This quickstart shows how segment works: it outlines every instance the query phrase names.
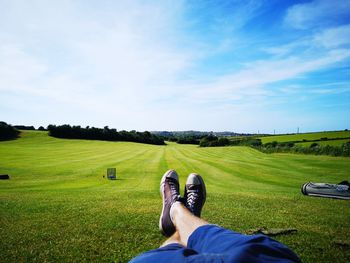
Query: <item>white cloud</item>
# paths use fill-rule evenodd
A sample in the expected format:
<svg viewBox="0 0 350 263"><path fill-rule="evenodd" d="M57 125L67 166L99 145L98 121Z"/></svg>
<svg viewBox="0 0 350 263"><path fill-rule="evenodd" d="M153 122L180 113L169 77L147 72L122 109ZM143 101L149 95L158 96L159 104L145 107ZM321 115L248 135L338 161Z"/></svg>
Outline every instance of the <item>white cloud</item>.
<svg viewBox="0 0 350 263"><path fill-rule="evenodd" d="M341 26L327 29L322 32L315 35L314 38L315 43L323 46L326 48L333 48L341 46L350 44L350 25L345 25Z"/></svg>
<svg viewBox="0 0 350 263"><path fill-rule="evenodd" d="M37 96L43 102L50 101L52 106L57 108L66 107L74 111L79 107L82 112L88 109L102 113L111 112L111 107L107 108L103 105L113 105L113 111L121 112L126 108L130 109L131 119L155 97L168 92L165 88L175 81L182 72L190 66L194 55L183 47L179 48L172 38L178 37L181 42L181 37L173 26L177 11L181 6L181 2L160 5L146 5L141 2L120 1L116 3L94 6L68 1L61 2L33 1L10 1L0 12L0 38L2 42L0 48L0 90L24 97Z"/></svg>
<svg viewBox="0 0 350 263"><path fill-rule="evenodd" d="M251 100L255 100L259 97L268 95L269 91L268 84L270 84L303 76L305 74L322 69L323 68L345 60L350 58L350 49L336 49L323 54L323 57L315 57L307 59L293 56L277 60L254 61L246 66L246 68L236 73L223 76L208 84L191 87L192 92L190 92L193 101L200 99L201 101L216 100L222 101L239 100L246 100L247 96Z"/></svg>
<svg viewBox="0 0 350 263"><path fill-rule="evenodd" d="M307 34L303 38L284 44L278 46L266 47L261 49L268 54L279 57L284 57L288 55L295 54L302 56L314 55L317 53L321 54L323 52L342 47L345 47L350 44L350 25L343 25L341 26L333 27L320 30L314 33Z"/></svg>
<svg viewBox="0 0 350 263"><path fill-rule="evenodd" d="M284 57L291 54L292 53L296 52L296 50L301 49L305 50L305 47L309 47L315 43L312 43L312 38L309 36L304 37L304 38L293 41L289 43L280 45L278 46L266 47L262 48L263 51L274 56L283 57Z"/></svg>
<svg viewBox="0 0 350 263"><path fill-rule="evenodd" d="M285 20L286 23L291 26L300 29L304 29L312 27L317 27L326 24L331 24L342 17L348 17L350 13L350 0L316 0L307 3L297 4L289 8L286 15Z"/></svg>

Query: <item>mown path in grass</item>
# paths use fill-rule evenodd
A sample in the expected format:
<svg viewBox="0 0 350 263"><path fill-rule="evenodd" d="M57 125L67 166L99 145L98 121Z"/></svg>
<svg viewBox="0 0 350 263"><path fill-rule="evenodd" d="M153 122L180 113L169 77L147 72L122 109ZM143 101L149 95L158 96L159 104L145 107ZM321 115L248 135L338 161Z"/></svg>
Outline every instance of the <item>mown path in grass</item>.
<svg viewBox="0 0 350 263"><path fill-rule="evenodd" d="M50 137L44 132L24 132L19 140L0 142L0 173L10 173L11 180L0 181L0 232L2 244L1 262L34 261L88 261L125 262L142 251L155 248L164 240L157 228L161 202L159 194L159 181L163 173L170 168L178 170L182 190L187 175L194 171L202 175L207 185L208 197L202 216L209 221L237 231L244 231L255 227L282 228L298 228L298 233L276 237L296 251L305 262L346 262L350 255L349 247L337 245L337 242L350 242L350 203L346 201L305 197L300 192L300 184L310 181L336 183L350 178L350 158L285 154L265 154L246 147L201 148L191 145L169 144L165 146L159 146L131 143L56 139ZM107 167L117 167L118 181L109 181L103 178Z"/></svg>

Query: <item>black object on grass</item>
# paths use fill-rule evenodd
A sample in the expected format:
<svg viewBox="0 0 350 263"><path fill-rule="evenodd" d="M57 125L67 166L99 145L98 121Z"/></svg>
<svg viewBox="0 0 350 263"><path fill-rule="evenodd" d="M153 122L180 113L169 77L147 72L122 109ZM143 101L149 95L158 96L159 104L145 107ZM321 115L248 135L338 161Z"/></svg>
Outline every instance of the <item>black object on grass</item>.
<svg viewBox="0 0 350 263"><path fill-rule="evenodd" d="M0 177L0 179L10 179L8 174L1 174Z"/></svg>

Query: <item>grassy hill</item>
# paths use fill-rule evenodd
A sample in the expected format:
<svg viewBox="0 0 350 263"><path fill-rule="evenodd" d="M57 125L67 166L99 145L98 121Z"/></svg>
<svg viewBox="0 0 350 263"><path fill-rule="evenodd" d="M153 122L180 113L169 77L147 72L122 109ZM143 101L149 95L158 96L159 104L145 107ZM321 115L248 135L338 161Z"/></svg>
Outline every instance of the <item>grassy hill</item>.
<svg viewBox="0 0 350 263"><path fill-rule="evenodd" d="M337 245L338 241L349 244L350 236L350 205L349 201L305 197L300 192L300 185L309 181L335 183L349 179L350 163L348 158L283 154L264 154L248 147L226 147L200 148L196 146L172 144L160 146L131 143L56 139L48 136L46 132L24 131L19 140L0 142L0 173L10 174L11 180L0 180L0 233L2 244L0 262L47 261L85 261L126 262L134 256L146 250L158 247L164 239L157 229L161 203L159 192L159 179L168 168L175 168L180 174L182 191L187 174L194 171L202 175L207 185L208 198L203 211L203 218L209 221L237 231L245 231L255 227L282 228L298 228L298 233L275 237L297 252L304 262L347 262L350 255L349 245ZM118 181L109 181L103 178L107 167L117 167Z"/></svg>
<svg viewBox="0 0 350 263"><path fill-rule="evenodd" d="M327 132L322 132L306 133L294 134L280 135L268 136L260 137L261 140L263 144L268 143L273 141L282 142L300 141L307 140L321 140L323 137L323 141L321 141L322 146L323 145L331 145L336 146L340 145L345 142L349 141L350 139L343 139L345 138L349 138L350 136L350 131L331 131ZM309 146L308 145L310 144L306 143L301 143L297 145ZM324 139L332 139L328 141ZM336 140L333 139L338 139Z"/></svg>
<svg viewBox="0 0 350 263"><path fill-rule="evenodd" d="M332 146L340 146L344 144L345 143L350 142L350 139L338 139L336 140L330 140L318 141L316 142L318 145L325 146L327 145ZM314 142L299 142L301 143L296 143L297 146L310 147L310 145L314 143Z"/></svg>

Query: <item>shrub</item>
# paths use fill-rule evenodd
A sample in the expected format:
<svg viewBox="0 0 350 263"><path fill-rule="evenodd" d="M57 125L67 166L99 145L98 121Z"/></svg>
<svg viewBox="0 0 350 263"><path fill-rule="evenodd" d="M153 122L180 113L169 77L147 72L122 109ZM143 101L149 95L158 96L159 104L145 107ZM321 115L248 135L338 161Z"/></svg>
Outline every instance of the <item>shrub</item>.
<svg viewBox="0 0 350 263"><path fill-rule="evenodd" d="M342 151L345 157L346 156L350 156L350 141L347 142L342 145Z"/></svg>
<svg viewBox="0 0 350 263"><path fill-rule="evenodd" d="M271 148L275 148L278 144L278 142L277 141L274 141L264 144L264 147Z"/></svg>
<svg viewBox="0 0 350 263"><path fill-rule="evenodd" d="M178 138L177 139L177 143L182 144L194 144L198 145L200 143L200 139L198 137L194 136L182 136Z"/></svg>
<svg viewBox="0 0 350 263"><path fill-rule="evenodd" d="M290 147L294 147L294 143L293 142L289 142L285 145L287 145L287 147L292 148Z"/></svg>
<svg viewBox="0 0 350 263"><path fill-rule="evenodd" d="M312 143L310 146L310 148L314 148L319 146L319 144L317 143Z"/></svg>
<svg viewBox="0 0 350 263"><path fill-rule="evenodd" d="M13 139L17 138L20 132L17 129L10 125L5 122L0 121L0 141Z"/></svg>
<svg viewBox="0 0 350 263"><path fill-rule="evenodd" d="M203 137L200 141L199 146L201 147L205 147L216 146L218 139L216 136L212 135L210 135Z"/></svg>
<svg viewBox="0 0 350 263"><path fill-rule="evenodd" d="M222 137L218 138L217 136L211 134L207 136L206 136L201 139L200 138L199 145L201 147L211 147L222 146L226 146L231 144L228 138Z"/></svg>
<svg viewBox="0 0 350 263"><path fill-rule="evenodd" d="M310 154L321 155L342 156L346 156L350 157L350 142L346 142L348 143L344 143L341 147L337 146L333 146L327 145L323 146L316 143L311 144L310 147L306 147L298 146L288 147L288 144L283 144L283 146L282 147L280 143L277 147L271 147L271 144L266 144L261 147L255 147L259 150L266 153L281 152L290 152L295 153Z"/></svg>
<svg viewBox="0 0 350 263"><path fill-rule="evenodd" d="M261 139L252 139L248 138L250 139L242 140L241 145L256 147L261 146L262 144Z"/></svg>
<svg viewBox="0 0 350 263"><path fill-rule="evenodd" d="M226 138L224 137L220 137L218 140L218 146L224 146L229 145L230 141Z"/></svg>

